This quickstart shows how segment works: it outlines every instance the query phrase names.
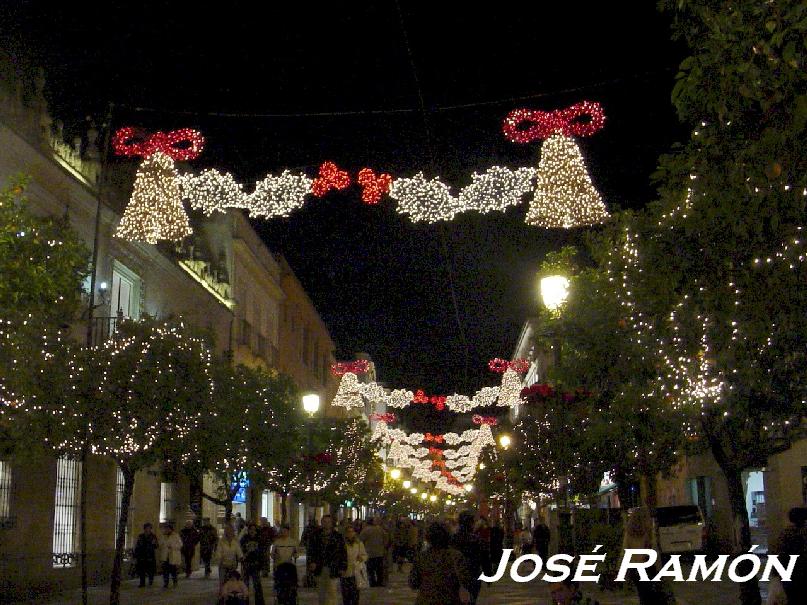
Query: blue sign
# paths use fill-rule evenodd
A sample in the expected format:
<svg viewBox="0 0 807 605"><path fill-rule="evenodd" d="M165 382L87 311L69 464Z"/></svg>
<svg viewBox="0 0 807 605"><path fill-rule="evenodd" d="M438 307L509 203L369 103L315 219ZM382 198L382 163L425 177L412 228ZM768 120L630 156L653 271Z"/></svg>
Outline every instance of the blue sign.
<svg viewBox="0 0 807 605"><path fill-rule="evenodd" d="M246 503L246 488L249 488L250 483L248 478L245 473L238 484L233 483L233 487L239 487L233 500L234 503Z"/></svg>

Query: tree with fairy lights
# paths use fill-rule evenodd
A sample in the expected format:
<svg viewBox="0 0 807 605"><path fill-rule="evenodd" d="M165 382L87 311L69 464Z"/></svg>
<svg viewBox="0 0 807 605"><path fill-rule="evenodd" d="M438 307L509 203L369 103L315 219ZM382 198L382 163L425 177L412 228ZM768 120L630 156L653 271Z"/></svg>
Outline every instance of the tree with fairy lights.
<svg viewBox="0 0 807 605"><path fill-rule="evenodd" d="M373 499L383 483L383 471L380 460L376 454L377 450L372 441L369 427L362 417L338 420L329 432L331 436L326 451L330 458L333 470L325 489L325 497L335 504L346 500L366 504Z"/></svg>
<svg viewBox="0 0 807 605"><path fill-rule="evenodd" d="M204 498L225 508L225 518L229 523L232 513L232 502L247 478L252 485L268 483L275 468L300 447L301 440L300 431L294 429L301 424L302 418L295 424L292 419L296 390L292 381L287 376L241 365L234 367L226 360L220 360L214 367L215 387L214 396L204 403L198 429L193 435L191 448L183 458L186 472L199 483L204 472L212 474L217 483L215 493L201 492Z"/></svg>
<svg viewBox="0 0 807 605"><path fill-rule="evenodd" d="M734 527L732 539L734 552L746 552L752 544L741 473L765 465L768 459L802 436L807 407L807 362L803 238L807 192L807 159L803 142L807 121L805 51L802 43L807 34L803 2L763 3L745 0L715 7L713 3L699 0L684 3L665 1L662 6L675 17L674 33L688 44L693 54L682 63L672 99L681 119L692 125L692 137L675 154L663 158L657 175L662 199L625 227L620 247L614 249L621 267L613 277L624 281L621 297L635 341L655 357L659 376L650 394L689 414L688 431L692 439L708 447L726 478ZM753 581L741 585L743 605L755 605L761 602L757 584Z"/></svg>
<svg viewBox="0 0 807 605"><path fill-rule="evenodd" d="M140 322L126 321L121 323L114 338L95 348L62 348L57 338L42 336L41 357L34 367L40 377L32 387L17 391L10 421L20 433L29 433L33 442L41 440L55 455L79 457L86 448L93 454L114 459L123 476L124 482L111 582L110 604L118 605L126 525L136 474L157 464L173 463L181 458L189 446L189 435L198 427L200 403L212 397L213 389L210 354L206 343L182 323L157 321L145 318Z"/></svg>

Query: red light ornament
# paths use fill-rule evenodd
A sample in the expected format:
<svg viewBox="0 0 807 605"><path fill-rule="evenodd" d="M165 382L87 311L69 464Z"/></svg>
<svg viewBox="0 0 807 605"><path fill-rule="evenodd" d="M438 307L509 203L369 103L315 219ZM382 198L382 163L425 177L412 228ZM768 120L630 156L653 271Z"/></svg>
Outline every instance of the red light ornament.
<svg viewBox="0 0 807 605"><path fill-rule="evenodd" d="M345 190L351 183L349 172L339 169L335 163L328 161L322 164L319 169L319 176L312 182L311 191L314 196L318 197L322 197L332 190Z"/></svg>
<svg viewBox="0 0 807 605"><path fill-rule="evenodd" d="M517 109L510 112L505 119L502 126L503 133L507 139L515 143L528 143L533 141L546 139L555 133L559 133L565 136L591 136L603 127L605 119L603 109L599 103L588 101L582 101L564 109L547 112L538 110L523 109ZM579 121L579 118L588 116L589 121Z"/></svg>
<svg viewBox="0 0 807 605"><path fill-rule="evenodd" d="M483 416L478 414L474 414L472 418L473 424L479 425L496 426L498 423L498 418L491 416Z"/></svg>
<svg viewBox="0 0 807 605"><path fill-rule="evenodd" d="M189 128L185 128L167 132L156 132L149 134L144 129L133 127L126 127L118 130L113 136L112 143L115 154L128 157L148 157L157 152L163 153L176 161L186 161L198 158L204 149L205 139L200 132Z"/></svg>
<svg viewBox="0 0 807 605"><path fill-rule="evenodd" d="M361 359L359 360L348 362L337 362L331 365L331 373L335 376L342 376L347 373L359 374L363 374L369 371L370 365L368 360Z"/></svg>
<svg viewBox="0 0 807 605"><path fill-rule="evenodd" d="M391 175L384 173L377 175L371 168L364 168L359 171L357 180L362 188L362 200L365 204L372 205L377 205L383 196L389 192L393 179Z"/></svg>
<svg viewBox="0 0 807 605"><path fill-rule="evenodd" d="M396 422L397 418L395 414L391 413L386 413L382 414L378 413L374 413L369 416L370 421L376 421L383 422L389 424Z"/></svg>
<svg viewBox="0 0 807 605"><path fill-rule="evenodd" d="M498 358L496 358L489 361L489 368L492 372L499 373L504 373L509 369L511 369L517 373L522 374L526 373L528 371L531 364L529 360L525 359L519 359L511 361Z"/></svg>

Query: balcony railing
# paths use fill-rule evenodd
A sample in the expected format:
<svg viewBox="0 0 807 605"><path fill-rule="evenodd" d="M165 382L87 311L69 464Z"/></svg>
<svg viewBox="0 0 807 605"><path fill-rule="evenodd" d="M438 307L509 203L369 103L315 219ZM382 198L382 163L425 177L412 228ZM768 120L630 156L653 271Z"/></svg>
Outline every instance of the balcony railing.
<svg viewBox="0 0 807 605"><path fill-rule="evenodd" d="M250 322L242 318L239 322L238 344L248 348L252 354L261 358L270 366L276 366L278 359L278 351L277 347L273 345L268 337L256 331Z"/></svg>
<svg viewBox="0 0 807 605"><path fill-rule="evenodd" d="M119 323L124 318L117 316L113 317L94 317L92 327L92 346L99 346L113 337L117 329Z"/></svg>

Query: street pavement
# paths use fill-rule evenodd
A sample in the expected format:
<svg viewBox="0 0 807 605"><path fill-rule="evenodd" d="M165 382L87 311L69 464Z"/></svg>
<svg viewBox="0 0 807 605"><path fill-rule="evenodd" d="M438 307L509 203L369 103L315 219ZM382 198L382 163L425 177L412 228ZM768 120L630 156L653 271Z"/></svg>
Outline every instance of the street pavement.
<svg viewBox="0 0 807 605"><path fill-rule="evenodd" d="M155 577L155 587L137 588L137 581L126 581L122 587L122 605L215 605L218 584L215 570L212 578L206 580L201 572L194 573L190 579L180 578L178 587L162 588L162 577ZM541 582L515 583L507 575L500 582L484 586L477 605L551 605L548 584ZM716 582L676 583L675 588L678 605L737 605L739 601L739 590L730 581ZM404 572L392 571L389 586L362 590L360 605L411 605L415 600L416 593L409 588L406 583L408 566L404 566ZM592 600L587 603L584 597L583 605L638 605L638 601L633 591L601 591L596 585L584 585L585 595ZM17 605L80 605L80 592L73 591L56 597L22 602ZM109 599L109 585L92 588L90 592L90 605L105 605ZM316 595L313 589L301 588L299 592L299 605L316 605ZM274 604L270 579L264 579L264 593L268 596L267 605ZM302 561L297 561L302 575ZM254 598L249 603L254 605Z"/></svg>

